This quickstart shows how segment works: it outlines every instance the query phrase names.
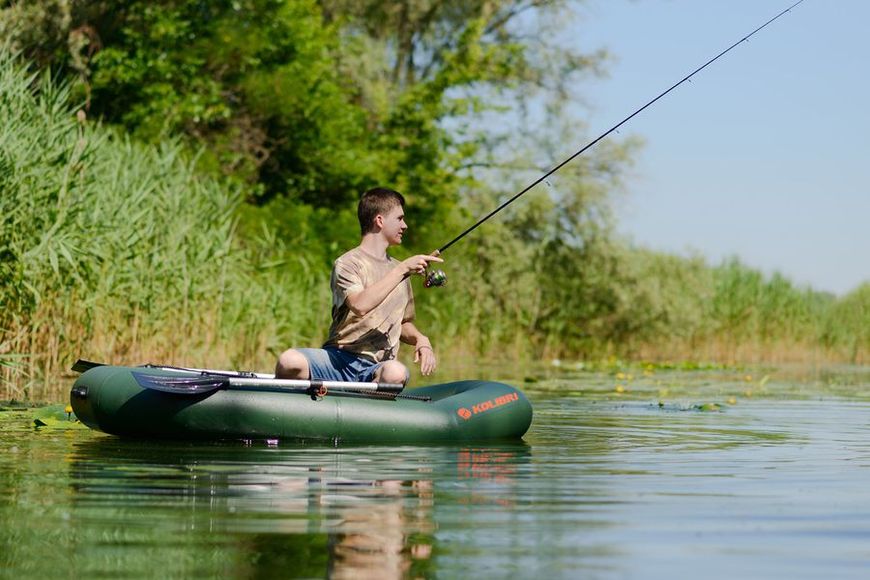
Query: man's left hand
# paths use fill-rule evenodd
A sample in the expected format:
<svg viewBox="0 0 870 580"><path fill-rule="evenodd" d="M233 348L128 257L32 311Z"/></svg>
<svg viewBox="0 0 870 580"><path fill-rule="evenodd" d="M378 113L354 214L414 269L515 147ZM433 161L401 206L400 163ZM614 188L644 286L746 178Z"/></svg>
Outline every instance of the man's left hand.
<svg viewBox="0 0 870 580"><path fill-rule="evenodd" d="M436 358L433 350L430 344L426 343L416 345L414 363L420 363L421 373L425 376L429 375L436 369Z"/></svg>

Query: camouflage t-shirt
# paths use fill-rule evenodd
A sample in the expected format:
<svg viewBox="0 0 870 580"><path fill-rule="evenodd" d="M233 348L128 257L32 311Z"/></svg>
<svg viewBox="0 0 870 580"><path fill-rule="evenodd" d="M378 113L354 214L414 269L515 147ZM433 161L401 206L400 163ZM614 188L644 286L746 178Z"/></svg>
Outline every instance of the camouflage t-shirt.
<svg viewBox="0 0 870 580"><path fill-rule="evenodd" d="M332 314L333 319L328 338L324 346L336 347L371 359L378 362L396 358L400 340L402 323L413 320L415 313L414 302L410 280L406 278L376 307L363 316L356 315L349 308L346 302L347 297L359 292L383 279L399 262L391 257L380 259L370 255L358 247L341 256L335 261L330 283L333 297Z"/></svg>

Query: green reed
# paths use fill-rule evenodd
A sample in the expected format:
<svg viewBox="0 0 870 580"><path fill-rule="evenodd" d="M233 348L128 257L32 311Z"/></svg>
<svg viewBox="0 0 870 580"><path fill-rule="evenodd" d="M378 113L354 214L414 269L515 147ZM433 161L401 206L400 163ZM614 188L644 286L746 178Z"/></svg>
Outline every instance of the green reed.
<svg viewBox="0 0 870 580"><path fill-rule="evenodd" d="M685 258L626 246L612 241L597 249L578 249L542 256L507 243L492 244L485 240L452 256L451 282L466 299L452 301L429 290L418 299L427 320L435 322L436 336L447 336L471 355L481 352L506 358L543 357L595 360L614 355L650 360L705 360L725 362L806 362L837 361L864 364L870 352L870 284L865 283L843 297L798 286L779 274L766 275L733 259L713 267L700 258Z"/></svg>
<svg viewBox="0 0 870 580"><path fill-rule="evenodd" d="M177 143L167 143L159 148L146 147L90 121L68 104L69 92L46 77L27 76L8 53L0 52L0 307L0 398L43 397L48 381L59 376L78 357L115 362L139 363L152 359L188 364L212 362L251 364L263 351L282 347L269 337L281 336L288 341L309 339L322 321L304 306L322 294L323 278L311 275L303 258L289 256L267 235L240 242L236 233L236 217L242 193L197 175L191 160Z"/></svg>

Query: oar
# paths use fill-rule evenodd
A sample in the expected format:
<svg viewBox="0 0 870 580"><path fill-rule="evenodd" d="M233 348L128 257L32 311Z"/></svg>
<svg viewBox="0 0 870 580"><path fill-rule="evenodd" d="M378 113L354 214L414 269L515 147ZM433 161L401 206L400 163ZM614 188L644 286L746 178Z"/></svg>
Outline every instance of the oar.
<svg viewBox="0 0 870 580"><path fill-rule="evenodd" d="M103 363L100 363L89 361L82 359L78 359L75 364L70 369L75 372L83 373L93 368L101 366L107 366Z"/></svg>
<svg viewBox="0 0 870 580"><path fill-rule="evenodd" d="M198 369L187 367L177 367L162 365L147 364L141 366L147 368L157 369L179 373L206 373L218 375L224 375L244 377L251 377L259 379L274 379L276 376L264 373L256 373L248 371L225 371L213 369ZM83 373L97 367L101 367L110 366L105 363L92 362L81 358L72 366L71 370L78 373Z"/></svg>
<svg viewBox="0 0 870 580"><path fill-rule="evenodd" d="M273 374L258 373L243 371L232 371L196 368L180 367L148 364L143 366L149 368L153 368L177 372L192 372L250 377L266 379L274 378ZM78 359L75 364L70 369L75 372L83 373L93 368L104 366L109 366L105 363L98 363L82 359Z"/></svg>
<svg viewBox="0 0 870 580"><path fill-rule="evenodd" d="M132 371L132 374L141 387L175 394L190 395L207 393L222 389L245 387L258 387L270 389L297 391L301 390L323 394L331 389L354 392L400 394L405 385L387 383L331 381L238 377L207 374L197 377L172 377L150 374L139 371Z"/></svg>
<svg viewBox="0 0 870 580"><path fill-rule="evenodd" d="M403 391L404 386L400 384L365 382L321 381L277 379L271 374L212 370L165 366L150 366L154 368L175 372L188 372L203 373L201 377L165 377L133 371L133 374L139 384L146 388L181 394L207 393L221 388L240 387L264 387L295 390L306 389L318 390L322 387L330 389L397 394ZM95 367L108 366L105 364L79 359L72 367L73 371L83 373Z"/></svg>

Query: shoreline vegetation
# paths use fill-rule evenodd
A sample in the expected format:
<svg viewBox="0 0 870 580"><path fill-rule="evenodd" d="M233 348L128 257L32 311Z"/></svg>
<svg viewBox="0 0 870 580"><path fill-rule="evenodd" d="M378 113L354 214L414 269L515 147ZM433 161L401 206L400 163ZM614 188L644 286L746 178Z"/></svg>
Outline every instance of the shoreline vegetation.
<svg viewBox="0 0 870 580"><path fill-rule="evenodd" d="M115 364L161 363L193 366L272 370L277 353L290 346L319 346L329 325L329 272L332 259L356 243L355 199L366 186L385 182L407 193L412 234L396 257L432 249L489 209L539 168L526 151L514 151L508 169L491 161L504 145L450 126L455 120L499 109L456 91L483 83L520 86L534 70L543 76L548 67L528 56L521 67L507 56L520 54L516 44L487 45L486 26L494 14L443 22L454 41L428 78L400 66L387 86L366 85L362 93L342 92L342 66L384 40L360 23L363 17L341 3L273 2L288 11L277 22L296 22L300 14L317 17L304 43L286 50L305 62L278 60L265 68L262 53L248 77L226 80L245 102L247 120L237 111L210 111L227 97L219 86L213 103L191 100L194 94L212 95L204 85L172 92L154 81L125 47L148 18L189 18L144 10L140 22L124 11L125 25L78 69L63 42L45 55L24 40L0 47L0 378L0 400L61 400L69 367L78 357ZM415 281L418 317L444 360L478 357L517 365L524 360L691 360L724 363L867 363L870 346L870 281L841 297L795 285L780 274L766 275L732 259L717 265L634 247L613 234L620 171L629 165L634 142L612 144L573 165L550 187L534 191L445 255L450 283L441 290L425 290ZM263 136L261 152L249 141L259 134L254 119L293 137L296 152ZM0 31L18 30L33 15L18 5L0 10ZM314 70L321 76L279 89L284 99L277 105L264 87ZM471 51L472 63L449 60L481 41L483 55ZM573 63L578 71L601 65L589 55ZM343 18L324 19L324 6L348 11ZM342 46L321 46L331 35L344 39ZM323 111L285 109L317 102ZM558 142L576 142L567 125ZM341 26L357 32L348 39L335 31ZM64 21L59 34L70 36L73 24ZM135 57L148 60L147 42ZM223 12L209 22L219 28ZM187 51L201 54L210 44Z"/></svg>

